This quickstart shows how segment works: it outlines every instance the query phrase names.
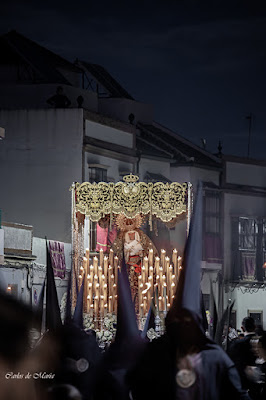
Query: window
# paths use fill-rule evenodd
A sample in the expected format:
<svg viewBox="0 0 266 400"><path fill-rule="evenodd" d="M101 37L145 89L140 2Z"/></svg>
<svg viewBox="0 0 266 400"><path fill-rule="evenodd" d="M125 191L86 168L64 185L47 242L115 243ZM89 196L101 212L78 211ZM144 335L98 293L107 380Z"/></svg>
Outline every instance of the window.
<svg viewBox="0 0 266 400"><path fill-rule="evenodd" d="M95 183L102 182L106 182L107 180L107 169L105 168L93 167L89 167L89 182L92 183L97 182Z"/></svg>
<svg viewBox="0 0 266 400"><path fill-rule="evenodd" d="M249 281L256 280L261 281L264 279L265 271L264 267L266 250L265 243L266 245L266 224L264 219L253 217L237 217L232 219L232 276L234 281L240 279Z"/></svg>
<svg viewBox="0 0 266 400"><path fill-rule="evenodd" d="M252 317L254 319L256 327L259 326L263 326L263 311L261 310L248 310L248 316Z"/></svg>
<svg viewBox="0 0 266 400"><path fill-rule="evenodd" d="M221 197L220 192L210 191L206 191L204 199L204 219L203 224L204 234L203 257L205 261L216 263L220 263L222 258L221 237Z"/></svg>
<svg viewBox="0 0 266 400"><path fill-rule="evenodd" d="M232 328L237 329L236 320L236 310L232 310L231 314L230 315L229 326L234 327Z"/></svg>

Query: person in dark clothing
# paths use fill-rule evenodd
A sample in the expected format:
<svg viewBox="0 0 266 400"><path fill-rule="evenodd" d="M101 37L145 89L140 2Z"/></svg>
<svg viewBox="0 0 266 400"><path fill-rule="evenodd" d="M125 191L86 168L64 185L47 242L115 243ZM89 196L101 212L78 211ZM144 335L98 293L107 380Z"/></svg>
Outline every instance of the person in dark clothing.
<svg viewBox="0 0 266 400"><path fill-rule="evenodd" d="M60 86L58 86L56 92L56 94L47 100L47 103L52 106L56 108L66 108L70 106L71 104L70 100L68 98L64 93L63 88Z"/></svg>
<svg viewBox="0 0 266 400"><path fill-rule="evenodd" d="M252 368L250 367L255 367L256 356L252 346L251 340L255 337L255 323L253 317L245 317L242 322L242 329L244 333L244 338L235 340L230 347L228 353L230 357L235 364L240 376L243 388L244 388L250 391L250 395L252 396L252 392L256 391L256 383L252 376Z"/></svg>
<svg viewBox="0 0 266 400"><path fill-rule="evenodd" d="M165 335L151 342L137 366L128 376L131 389L131 395L134 400L154 399L175 400L177 399L184 400L204 399L208 400L233 399L249 399L247 392L241 388L241 384L239 376L233 363L220 346L206 338L189 312L184 311L184 314L177 321L167 325Z"/></svg>
<svg viewBox="0 0 266 400"><path fill-rule="evenodd" d="M166 332L163 336L149 343L138 363L127 375L132 399L137 400L151 399L156 400L199 400L250 399L246 391L242 390L241 383L238 373L233 363L221 347L206 337L203 326L201 307L201 294L200 287L201 273L202 221L202 189L199 185L194 212L184 253L184 259L178 282L174 300L165 320Z"/></svg>

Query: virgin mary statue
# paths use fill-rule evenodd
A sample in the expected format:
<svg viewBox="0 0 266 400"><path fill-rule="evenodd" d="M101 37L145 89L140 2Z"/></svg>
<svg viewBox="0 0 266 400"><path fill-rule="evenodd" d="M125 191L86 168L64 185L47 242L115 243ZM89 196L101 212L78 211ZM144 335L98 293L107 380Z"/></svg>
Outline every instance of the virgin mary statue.
<svg viewBox="0 0 266 400"><path fill-rule="evenodd" d="M134 300L136 311L138 308L138 277L141 273L141 269L143 262L143 258L149 254L149 249L153 249L154 256L158 255L157 250L150 238L140 229L140 227L145 219L139 214L133 218L128 218L123 214L119 214L116 218L116 225L118 230L118 234L112 246L115 256L116 254L121 262L123 254L124 254L131 288L132 296Z"/></svg>

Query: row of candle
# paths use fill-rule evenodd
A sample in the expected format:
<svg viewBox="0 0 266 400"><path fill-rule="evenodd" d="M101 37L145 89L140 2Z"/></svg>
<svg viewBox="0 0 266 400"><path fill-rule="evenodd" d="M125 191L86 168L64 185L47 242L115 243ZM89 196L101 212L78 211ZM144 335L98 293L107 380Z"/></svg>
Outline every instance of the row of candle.
<svg viewBox="0 0 266 400"><path fill-rule="evenodd" d="M84 311L90 313L95 318L104 316L108 312L112 313L116 311L117 303L117 298L118 258L111 249L108 257L100 249L99 257L94 256L92 260L92 264L90 264L90 254L87 248L79 273L79 288L85 276L84 287ZM141 267L141 272L138 278L138 298L139 312L140 316L146 315L148 311L155 293L155 305L159 311L167 311L171 304L175 293L179 272L181 268L181 257L177 255L177 250L173 249L172 260L172 264L170 264L170 259L166 255L165 250L161 250L160 257L153 257L153 249L150 249L148 256L144 257Z"/></svg>
<svg viewBox="0 0 266 400"><path fill-rule="evenodd" d="M174 297L182 259L178 254L176 249L173 250L172 257L172 264L170 264L170 258L166 254L166 250L161 250L160 257L156 256L154 260L152 248L149 251L149 255L143 259L143 264L141 269L141 273L138 278L138 289L139 311L140 316L145 315L148 311L153 296L155 295L156 298L155 305L159 311L167 311L171 305Z"/></svg>
<svg viewBox="0 0 266 400"><path fill-rule="evenodd" d="M116 311L117 301L117 292L118 266L118 257L114 255L112 250L110 250L109 256L104 256L103 252L101 249L98 256L100 257L94 256L92 260L92 264L90 264L90 254L88 249L86 249L85 257L83 258L83 262L79 272L79 288L81 285L84 277L84 310L96 318L98 317L102 317L108 312L112 313Z"/></svg>

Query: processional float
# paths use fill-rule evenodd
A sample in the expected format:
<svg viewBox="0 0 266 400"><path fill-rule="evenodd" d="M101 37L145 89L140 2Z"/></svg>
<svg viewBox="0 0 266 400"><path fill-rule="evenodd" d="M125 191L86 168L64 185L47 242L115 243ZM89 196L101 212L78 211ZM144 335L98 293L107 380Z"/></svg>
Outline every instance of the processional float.
<svg viewBox="0 0 266 400"><path fill-rule="evenodd" d="M137 317L141 320L147 313L152 302L158 315L166 313L171 305L175 292L180 268L182 268L182 259L175 247L169 255L164 249L157 249L150 238L140 228L145 222L151 231L158 220L173 227L182 217L187 219L187 232L190 223L192 200L192 185L188 183L164 183L160 182L152 183L139 182L138 176L131 174L124 176L123 181L115 183L109 182L92 183L86 182L73 184L71 188L72 192L72 263L74 271L72 285L72 300L74 304L78 289L84 278L84 312L89 314L95 321L99 321L108 313L116 313L118 272L124 255ZM100 235L92 249L91 235L96 233ZM101 238L100 233L105 233Z"/></svg>

